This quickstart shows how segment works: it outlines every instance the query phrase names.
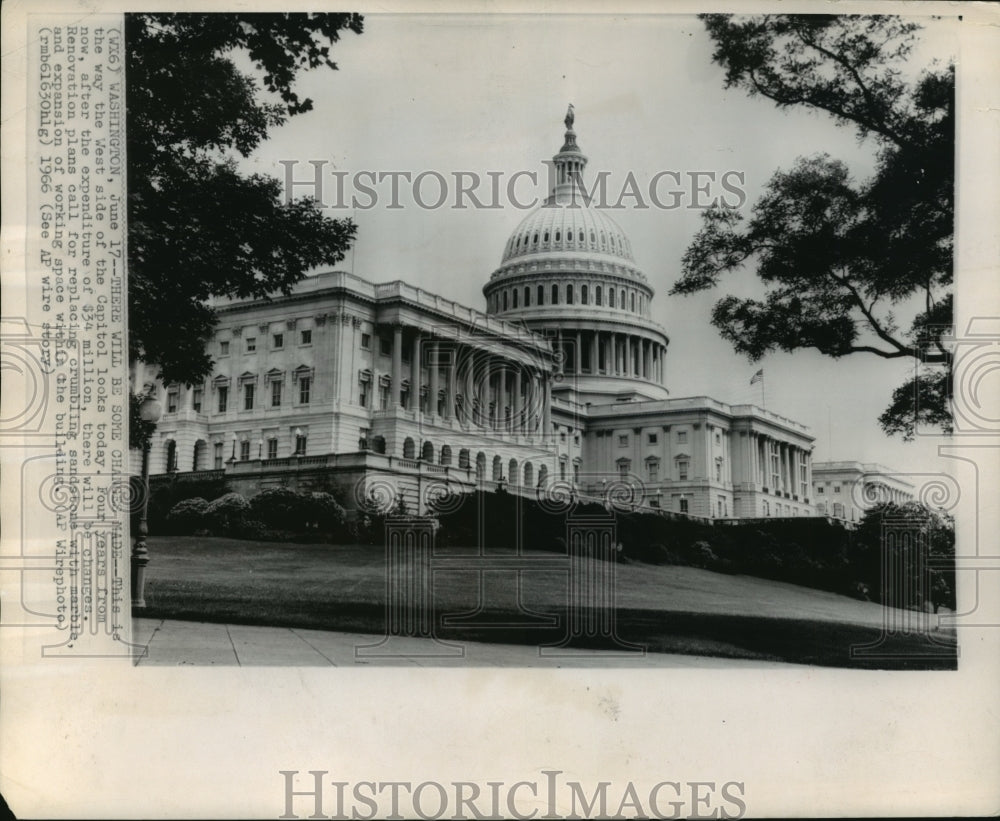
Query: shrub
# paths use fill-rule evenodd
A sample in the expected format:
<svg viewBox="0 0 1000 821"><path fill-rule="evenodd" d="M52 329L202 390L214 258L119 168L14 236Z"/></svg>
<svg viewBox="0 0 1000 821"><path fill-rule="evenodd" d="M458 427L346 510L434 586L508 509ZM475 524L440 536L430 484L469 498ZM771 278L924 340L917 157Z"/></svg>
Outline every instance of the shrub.
<svg viewBox="0 0 1000 821"><path fill-rule="evenodd" d="M275 487L262 489L249 500L249 510L252 517L267 527L278 529L297 530L303 528L304 500L303 495L285 487Z"/></svg>
<svg viewBox="0 0 1000 821"><path fill-rule="evenodd" d="M338 535L344 534L347 517L346 511L336 500L333 495L323 492L314 492L302 495L302 506L303 520L307 526L314 527L326 533Z"/></svg>
<svg viewBox="0 0 1000 821"><path fill-rule="evenodd" d="M178 535L190 535L201 528L204 521L205 513L209 505L208 501L199 497L179 501L170 511L166 519L166 528L170 533Z"/></svg>
<svg viewBox="0 0 1000 821"><path fill-rule="evenodd" d="M250 506L246 499L240 494L233 492L225 495L210 503L204 513L204 520L213 532L219 534L238 533L250 516Z"/></svg>

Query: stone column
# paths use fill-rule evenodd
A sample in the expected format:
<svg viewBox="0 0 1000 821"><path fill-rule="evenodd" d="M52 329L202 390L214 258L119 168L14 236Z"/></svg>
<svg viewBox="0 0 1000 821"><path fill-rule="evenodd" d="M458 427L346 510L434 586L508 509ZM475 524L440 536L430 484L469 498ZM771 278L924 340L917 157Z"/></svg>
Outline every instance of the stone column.
<svg viewBox="0 0 1000 821"><path fill-rule="evenodd" d="M505 410L507 405L507 372L506 363L501 363L497 379L497 409L495 430L507 430L507 423Z"/></svg>
<svg viewBox="0 0 1000 821"><path fill-rule="evenodd" d="M619 371L618 364L618 354L617 333L611 332L609 340L611 368L608 372L612 375L617 376Z"/></svg>
<svg viewBox="0 0 1000 821"><path fill-rule="evenodd" d="M429 372L429 389L430 393L428 405L428 414L433 419L437 417L438 407L438 397L440 389L439 380L439 362L438 360L440 349L437 342L432 339L428 339L428 352L427 361Z"/></svg>
<svg viewBox="0 0 1000 821"><path fill-rule="evenodd" d="M512 424L512 430L519 434L523 432L525 424L524 418L525 416L523 405L522 392L522 369L520 363L515 363L515 367L513 373L513 381Z"/></svg>
<svg viewBox="0 0 1000 821"><path fill-rule="evenodd" d="M564 373L565 359L565 352L563 347L563 343L561 329L557 328L555 352L557 355L557 370L560 374Z"/></svg>
<svg viewBox="0 0 1000 821"><path fill-rule="evenodd" d="M455 405L457 389L457 343L449 346L450 355L450 359L447 378L447 391L446 400L444 404L444 411L447 418L454 418L455 414Z"/></svg>
<svg viewBox="0 0 1000 821"><path fill-rule="evenodd" d="M576 339L576 349L574 352L574 359L575 373L578 375L582 374L582 333L577 330Z"/></svg>
<svg viewBox="0 0 1000 821"><path fill-rule="evenodd" d="M591 352L590 361L592 374L599 374L599 340L597 331L591 331Z"/></svg>
<svg viewBox="0 0 1000 821"><path fill-rule="evenodd" d="M422 335L419 330L415 332L412 346L411 365L411 382L410 403L409 410L419 413L421 405L421 389L422 385L421 366L421 341Z"/></svg>
<svg viewBox="0 0 1000 821"><path fill-rule="evenodd" d="M549 375L542 373L541 375L543 395L543 404L542 425L543 435L547 436L551 434L551 403L552 399L551 388L551 379Z"/></svg>
<svg viewBox="0 0 1000 821"><path fill-rule="evenodd" d="M647 360L647 345L646 340L639 338L640 358L640 377L644 379L648 379Z"/></svg>
<svg viewBox="0 0 1000 821"><path fill-rule="evenodd" d="M402 355L402 324L396 323L393 327L393 338L391 364L391 382L390 407L392 409L398 408L401 404L401 387L402 379L401 375L402 371L401 359Z"/></svg>
<svg viewBox="0 0 1000 821"><path fill-rule="evenodd" d="M604 352L604 369L607 375L613 375L612 360L612 335L604 334L605 347Z"/></svg>
<svg viewBox="0 0 1000 821"><path fill-rule="evenodd" d="M463 401L464 405L463 410L463 425L468 428L474 424L475 420L473 412L474 384L474 352L472 348L468 347L466 353L466 362L464 370L464 392Z"/></svg>

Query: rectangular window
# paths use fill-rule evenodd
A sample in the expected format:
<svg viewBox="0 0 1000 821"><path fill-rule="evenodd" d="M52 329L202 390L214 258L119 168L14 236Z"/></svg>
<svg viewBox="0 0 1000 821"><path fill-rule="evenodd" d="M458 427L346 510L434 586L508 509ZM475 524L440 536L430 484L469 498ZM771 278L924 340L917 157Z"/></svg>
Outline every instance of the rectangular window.
<svg viewBox="0 0 1000 821"><path fill-rule="evenodd" d="M682 497L679 501L679 509L681 513L688 513L689 510L688 499Z"/></svg>
<svg viewBox="0 0 1000 821"><path fill-rule="evenodd" d="M368 333L361 333L361 347L365 350L370 350L371 346L371 335Z"/></svg>
<svg viewBox="0 0 1000 821"><path fill-rule="evenodd" d="M618 440L619 447L628 447L628 437L627 433L622 435L619 435Z"/></svg>
<svg viewBox="0 0 1000 821"><path fill-rule="evenodd" d="M267 459L276 459L278 455L278 440L275 438L269 438L267 442Z"/></svg>
<svg viewBox="0 0 1000 821"><path fill-rule="evenodd" d="M380 337L380 354L387 356L391 355L392 349L392 342L391 338L385 337Z"/></svg>
<svg viewBox="0 0 1000 821"><path fill-rule="evenodd" d="M622 478L627 477L630 471L630 462L623 460L618 463L619 474Z"/></svg>
<svg viewBox="0 0 1000 821"><path fill-rule="evenodd" d="M677 435L677 440L678 444L687 444L687 431L679 431Z"/></svg>
<svg viewBox="0 0 1000 821"><path fill-rule="evenodd" d="M246 340L246 350L248 353L252 353L256 351L256 337L248 337Z"/></svg>
<svg viewBox="0 0 1000 821"><path fill-rule="evenodd" d="M246 461L250 459L250 440L242 440L240 443L240 461Z"/></svg>
<svg viewBox="0 0 1000 821"><path fill-rule="evenodd" d="M389 403L390 389L388 385L380 386L379 397L381 410L387 410L389 407Z"/></svg>
<svg viewBox="0 0 1000 821"><path fill-rule="evenodd" d="M244 410L252 410L254 406L254 396L255 386L252 384L246 384L244 387Z"/></svg>
<svg viewBox="0 0 1000 821"><path fill-rule="evenodd" d="M825 494L825 488L822 486L818 486L816 489L817 495L821 495Z"/></svg>
<svg viewBox="0 0 1000 821"><path fill-rule="evenodd" d="M715 467L716 479L717 483L722 481L722 465L721 461L717 461Z"/></svg>
<svg viewBox="0 0 1000 821"><path fill-rule="evenodd" d="M363 380L359 385L359 404L363 407L368 408L368 395L369 383Z"/></svg>
<svg viewBox="0 0 1000 821"><path fill-rule="evenodd" d="M834 485L833 488L833 492L834 494L838 494L842 491L840 485Z"/></svg>
<svg viewBox="0 0 1000 821"><path fill-rule="evenodd" d="M311 345L312 338L312 334L311 329L306 329L301 331L300 338L300 345Z"/></svg>
<svg viewBox="0 0 1000 821"><path fill-rule="evenodd" d="M678 476L679 480L683 481L688 479L689 462L685 460L681 460L677 462L678 470Z"/></svg>
<svg viewBox="0 0 1000 821"><path fill-rule="evenodd" d="M310 404L311 384L311 377L299 377L299 404Z"/></svg>
<svg viewBox="0 0 1000 821"><path fill-rule="evenodd" d="M277 407L281 405L282 395L282 383L276 380L271 383L271 407Z"/></svg>
<svg viewBox="0 0 1000 821"><path fill-rule="evenodd" d="M196 412L200 413L202 409L202 404L203 390L200 388L195 388L192 393L192 409Z"/></svg>
<svg viewBox="0 0 1000 821"><path fill-rule="evenodd" d="M220 341L220 356L228 356L230 352L230 342L225 340Z"/></svg>
<svg viewBox="0 0 1000 821"><path fill-rule="evenodd" d="M658 444L658 435L655 433L648 433L648 444L653 445Z"/></svg>
<svg viewBox="0 0 1000 821"><path fill-rule="evenodd" d="M170 390L167 395L167 413L176 413L178 409L179 394L177 390Z"/></svg>
<svg viewBox="0 0 1000 821"><path fill-rule="evenodd" d="M563 432L560 432L560 442L565 443L566 441L567 436L565 431L561 431Z"/></svg>
<svg viewBox="0 0 1000 821"><path fill-rule="evenodd" d="M214 468L218 470L223 468L223 444L220 442L215 442L213 449Z"/></svg>
<svg viewBox="0 0 1000 821"><path fill-rule="evenodd" d="M220 386L218 389L218 412L223 413L227 411L228 401L228 386Z"/></svg>
<svg viewBox="0 0 1000 821"><path fill-rule="evenodd" d="M273 335L272 342L272 347L275 349L283 349L283 333L277 333Z"/></svg>
<svg viewBox="0 0 1000 821"><path fill-rule="evenodd" d="M649 481L653 482L658 481L658 468L659 466L657 462L650 462L647 464L648 472L648 477Z"/></svg>
<svg viewBox="0 0 1000 821"><path fill-rule="evenodd" d="M297 435L295 439L295 454L301 456L306 454L307 439L306 435Z"/></svg>

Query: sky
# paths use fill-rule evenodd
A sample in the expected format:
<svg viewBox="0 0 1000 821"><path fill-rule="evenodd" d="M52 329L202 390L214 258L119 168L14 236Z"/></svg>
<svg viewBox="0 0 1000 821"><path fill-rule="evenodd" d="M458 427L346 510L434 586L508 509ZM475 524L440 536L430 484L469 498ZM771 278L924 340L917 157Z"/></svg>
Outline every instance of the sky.
<svg viewBox="0 0 1000 821"><path fill-rule="evenodd" d="M313 111L290 119L244 163L244 168L285 179L284 161L293 161L296 180L312 179L311 160L326 162L323 170L347 172L344 200L351 198L353 174L363 171L434 171L451 180L447 205L437 209L417 207L410 185L402 181L397 208L391 208L389 181L376 186L380 200L374 209L329 208L327 214L353 217L360 227L356 246L339 267L375 281L402 280L484 311L483 285L499 264L506 239L529 211L517 208L503 195L500 209L454 208L454 172L499 173L503 187L518 170L538 173L537 187L524 178L514 192L521 201L545 194L545 162L561 148L567 104L574 103L578 143L589 159L585 180L593 182L596 171L607 170L613 202L631 171L643 186L657 171L677 171L690 187L690 172L743 172L747 213L774 172L801 157L825 152L845 161L859 180L873 170L873 147L822 114L800 110L778 111L769 101L724 88L723 70L711 62L712 44L699 20L689 15L436 15L366 14L364 35L347 34L332 52L340 70L316 70L301 75L295 88L316 103ZM812 351L770 354L756 364L733 352L709 321L712 304L726 293L762 294L751 269L711 291L684 297L667 294L680 275L681 257L700 226L701 210L692 207L640 209L628 198L626 208L610 212L630 238L636 260L656 292L650 310L670 338L667 385L673 396L707 395L729 403L752 402L808 425L816 439L814 459L877 461L905 473L944 469L936 453L939 437L920 437L913 444L886 437L876 420L913 364L857 354L836 361ZM950 23L929 21L911 63L920 66L955 55ZM425 202L437 199L438 186L431 177L420 190ZM338 202L332 174L325 177L324 201ZM764 368L764 394L749 380L758 368ZM478 197L489 203L490 187L484 182Z"/></svg>

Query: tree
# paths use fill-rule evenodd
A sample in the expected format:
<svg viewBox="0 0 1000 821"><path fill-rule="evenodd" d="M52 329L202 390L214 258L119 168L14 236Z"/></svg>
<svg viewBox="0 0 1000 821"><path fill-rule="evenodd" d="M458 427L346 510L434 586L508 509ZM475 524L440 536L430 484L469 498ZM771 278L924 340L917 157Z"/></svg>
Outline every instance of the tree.
<svg viewBox="0 0 1000 821"><path fill-rule="evenodd" d="M342 261L356 231L352 221L326 218L313 200L281 201L281 182L261 174L241 175L235 157L249 155L267 136L270 129L312 108L312 101L297 96L292 85L299 71L324 66L336 70L329 51L344 31L363 32L363 18L356 14L134 14L126 15L126 71L128 192L129 358L157 364L162 382L195 384L211 373L212 361L205 348L216 324L216 313L205 301L211 297L261 298L279 292L285 293L312 268ZM236 60L250 61L262 78L240 71Z"/></svg>
<svg viewBox="0 0 1000 821"><path fill-rule="evenodd" d="M875 148L876 169L870 179L855 180L844 163L825 154L798 158L791 169L776 171L747 221L735 210L715 206L704 213L702 227L683 256L681 278L673 285L672 294L688 294L716 287L722 275L751 265L767 288L763 300L725 295L713 307L712 322L737 351L756 361L770 351L812 348L834 358L859 353L916 362L914 377L895 390L891 404L878 420L886 433L913 438L918 422L950 431L950 354L942 338L952 321L952 267L954 147L954 67L933 65L911 80L904 76L919 26L890 16L779 15L745 18L714 14L701 16L715 45L713 60L725 69L725 84L770 100L780 108L803 107L825 113ZM903 331L894 312L911 313L909 328Z"/></svg>

